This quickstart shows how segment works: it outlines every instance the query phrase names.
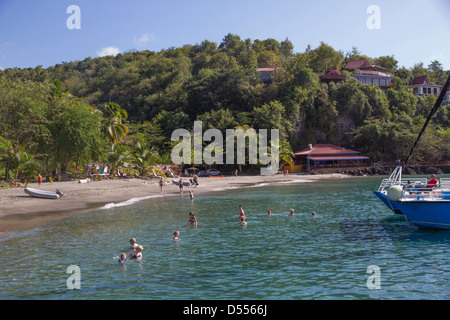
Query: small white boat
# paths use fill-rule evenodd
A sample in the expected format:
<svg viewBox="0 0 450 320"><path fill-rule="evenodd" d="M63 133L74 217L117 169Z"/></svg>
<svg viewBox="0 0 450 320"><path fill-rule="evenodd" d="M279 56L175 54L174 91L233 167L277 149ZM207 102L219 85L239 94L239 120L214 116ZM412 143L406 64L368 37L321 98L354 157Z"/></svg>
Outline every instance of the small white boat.
<svg viewBox="0 0 450 320"><path fill-rule="evenodd" d="M63 196L65 195L62 193L57 189L56 192L41 190L36 189L27 187L27 188L24 189L24 192L33 197L49 199L58 199Z"/></svg>
<svg viewBox="0 0 450 320"><path fill-rule="evenodd" d="M190 186L192 183L193 182L187 181L183 181L183 185L186 186ZM172 180L172 183L176 185L179 185L179 180Z"/></svg>

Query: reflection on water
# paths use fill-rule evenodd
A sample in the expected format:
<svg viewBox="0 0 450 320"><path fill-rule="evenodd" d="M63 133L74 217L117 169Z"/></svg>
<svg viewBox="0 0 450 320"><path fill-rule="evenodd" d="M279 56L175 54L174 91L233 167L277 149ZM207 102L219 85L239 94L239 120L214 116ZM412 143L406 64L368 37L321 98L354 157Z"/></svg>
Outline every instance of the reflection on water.
<svg viewBox="0 0 450 320"><path fill-rule="evenodd" d="M450 299L450 282L446 275L449 270L450 232L420 230L406 222L402 216L392 214L371 192L377 188L380 179L362 178L237 189L206 196L197 196L193 202L187 197L175 197L163 199L143 199L128 206L114 206L46 224L36 229L16 234L0 240L0 253L4 259L0 273L0 298L7 299L277 299ZM130 260L124 264L117 262L121 252L130 255L129 242L130 237L136 237L138 243L144 246L142 262ZM365 284L369 276L366 271L372 264L381 268L381 290L369 290ZM67 290L66 281L70 275L66 271L71 264L81 268L81 290ZM243 204L248 223L246 227L239 226L238 205ZM187 226L189 211L195 212L199 226ZM174 230L180 231L179 241L172 241ZM295 217L287 216L291 208L295 209ZM274 213L273 217L266 214L269 209ZM318 214L312 218L312 211Z"/></svg>

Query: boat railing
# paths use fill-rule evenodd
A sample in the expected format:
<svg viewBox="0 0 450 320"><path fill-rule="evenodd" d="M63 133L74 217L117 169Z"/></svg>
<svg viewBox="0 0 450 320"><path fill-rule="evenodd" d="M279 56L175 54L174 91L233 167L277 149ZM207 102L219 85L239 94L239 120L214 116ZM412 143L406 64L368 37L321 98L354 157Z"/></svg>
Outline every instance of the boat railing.
<svg viewBox="0 0 450 320"><path fill-rule="evenodd" d="M416 188L423 188L425 187L427 183L427 179L425 178L418 178L413 181L412 183L410 179L391 180L393 179L383 179L381 183L378 191L383 191L383 190L396 185L409 187Z"/></svg>
<svg viewBox="0 0 450 320"><path fill-rule="evenodd" d="M450 189L450 178L441 178L440 181L440 188L443 189Z"/></svg>

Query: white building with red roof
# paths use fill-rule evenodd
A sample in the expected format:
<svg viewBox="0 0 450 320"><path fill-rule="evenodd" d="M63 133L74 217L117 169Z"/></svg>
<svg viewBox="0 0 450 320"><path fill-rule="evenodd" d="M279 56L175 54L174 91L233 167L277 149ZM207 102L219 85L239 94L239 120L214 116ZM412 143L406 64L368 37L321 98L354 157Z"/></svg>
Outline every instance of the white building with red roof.
<svg viewBox="0 0 450 320"><path fill-rule="evenodd" d="M423 75L425 76L419 76L414 78L412 85L407 88L409 88L413 90L413 94L415 95L422 96L433 95L437 97L438 97L441 91L442 86L436 85L431 85L429 81L428 75Z"/></svg>
<svg viewBox="0 0 450 320"><path fill-rule="evenodd" d="M307 171L324 169L343 168L350 168L367 167L368 165L369 157L361 156L359 151L354 150L331 144L315 144L294 153L295 158L294 162L296 170L294 171Z"/></svg>

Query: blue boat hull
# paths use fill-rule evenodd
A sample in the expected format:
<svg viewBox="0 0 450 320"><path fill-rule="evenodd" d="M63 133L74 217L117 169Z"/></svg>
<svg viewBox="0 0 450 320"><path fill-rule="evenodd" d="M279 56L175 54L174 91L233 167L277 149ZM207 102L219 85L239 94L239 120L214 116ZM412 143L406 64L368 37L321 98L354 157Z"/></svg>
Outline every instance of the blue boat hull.
<svg viewBox="0 0 450 320"><path fill-rule="evenodd" d="M396 207L394 202L390 200L389 199L386 195L378 191L374 191L374 194L390 209L395 213L398 214L404 214Z"/></svg>
<svg viewBox="0 0 450 320"><path fill-rule="evenodd" d="M425 201L421 200L413 201L392 201L384 194L380 192L374 192L385 204L389 209L397 211L403 214L408 221L421 228L427 228L450 229L450 201L446 200L438 201Z"/></svg>

